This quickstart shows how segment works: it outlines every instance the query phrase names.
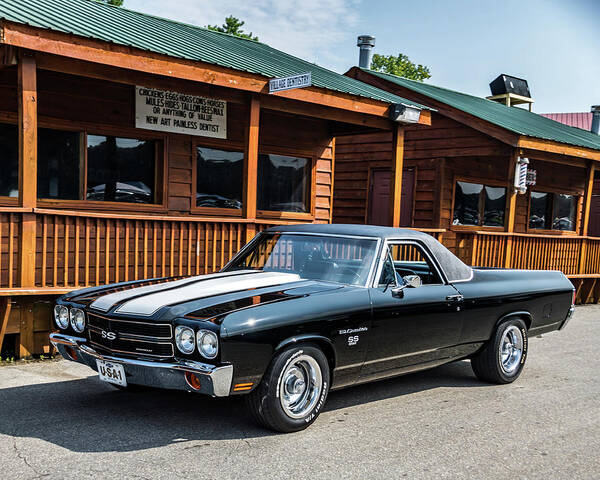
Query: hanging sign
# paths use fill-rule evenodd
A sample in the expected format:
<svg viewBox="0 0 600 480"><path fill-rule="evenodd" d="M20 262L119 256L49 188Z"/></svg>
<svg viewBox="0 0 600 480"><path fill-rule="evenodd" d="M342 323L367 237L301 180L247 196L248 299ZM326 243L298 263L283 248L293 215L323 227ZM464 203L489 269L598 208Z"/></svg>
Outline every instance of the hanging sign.
<svg viewBox="0 0 600 480"><path fill-rule="evenodd" d="M537 176L537 172L536 170L528 169L527 172L526 181L526 185L529 186L535 186L536 184Z"/></svg>
<svg viewBox="0 0 600 480"><path fill-rule="evenodd" d="M298 88L302 88L307 87L312 85L311 72L301 74L292 76L272 79L269 82L269 93L273 93L286 90Z"/></svg>
<svg viewBox="0 0 600 480"><path fill-rule="evenodd" d="M227 102L223 100L207 98L175 92L136 86L135 97L136 128L217 138L227 139Z"/></svg>

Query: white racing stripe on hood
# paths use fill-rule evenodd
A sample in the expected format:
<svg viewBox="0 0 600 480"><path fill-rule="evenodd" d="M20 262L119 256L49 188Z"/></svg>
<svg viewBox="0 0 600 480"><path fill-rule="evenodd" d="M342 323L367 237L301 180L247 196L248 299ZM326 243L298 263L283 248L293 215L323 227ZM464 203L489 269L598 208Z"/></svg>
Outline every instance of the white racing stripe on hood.
<svg viewBox="0 0 600 480"><path fill-rule="evenodd" d="M239 274L256 273L252 270L242 270L244 271L218 273L191 277L173 281L169 281L159 284L140 287L136 287L99 297L91 305L92 308L106 312L119 302L135 297L139 295L154 293L165 290L184 286L188 284L196 282L224 276L231 276Z"/></svg>
<svg viewBox="0 0 600 480"><path fill-rule="evenodd" d="M164 306L170 305L192 300L249 289L272 286L300 281L302 279L296 274L273 272L257 272L239 277L216 278L202 282L184 286L176 289L151 294L131 300L123 304L116 309L117 313L131 314L145 316L150 316Z"/></svg>

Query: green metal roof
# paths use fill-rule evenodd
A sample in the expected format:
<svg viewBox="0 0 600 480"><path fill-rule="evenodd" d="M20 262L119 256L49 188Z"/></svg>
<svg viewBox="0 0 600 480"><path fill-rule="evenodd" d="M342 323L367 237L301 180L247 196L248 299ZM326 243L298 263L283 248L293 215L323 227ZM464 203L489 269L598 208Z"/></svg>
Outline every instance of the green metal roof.
<svg viewBox="0 0 600 480"><path fill-rule="evenodd" d="M363 71L384 79L482 119L517 134L531 137L600 150L600 136L584 130L566 125L521 108L507 106L497 102L424 83L384 73L363 69Z"/></svg>
<svg viewBox="0 0 600 480"><path fill-rule="evenodd" d="M313 86L369 98L389 103L399 103L425 109L426 107L303 60L270 47L265 44L158 17L145 14L91 0L0 0L0 19L32 26L105 41L180 58L208 63L273 78L311 72Z"/></svg>

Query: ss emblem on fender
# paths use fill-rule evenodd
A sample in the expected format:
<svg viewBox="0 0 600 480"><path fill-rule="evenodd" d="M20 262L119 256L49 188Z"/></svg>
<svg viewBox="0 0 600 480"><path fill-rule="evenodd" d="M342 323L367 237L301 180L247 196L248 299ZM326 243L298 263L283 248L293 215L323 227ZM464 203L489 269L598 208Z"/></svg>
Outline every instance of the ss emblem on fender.
<svg viewBox="0 0 600 480"><path fill-rule="evenodd" d="M348 346L353 346L357 344L359 340L359 336L357 335L353 336L348 337Z"/></svg>
<svg viewBox="0 0 600 480"><path fill-rule="evenodd" d="M103 339L114 340L116 339L116 334L113 332L109 332L102 330L101 334Z"/></svg>

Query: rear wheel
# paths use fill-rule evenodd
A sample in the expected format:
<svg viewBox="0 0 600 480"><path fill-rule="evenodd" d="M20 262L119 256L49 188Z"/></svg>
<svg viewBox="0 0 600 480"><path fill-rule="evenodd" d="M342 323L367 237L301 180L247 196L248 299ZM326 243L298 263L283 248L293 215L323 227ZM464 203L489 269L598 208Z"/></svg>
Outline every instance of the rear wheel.
<svg viewBox="0 0 600 480"><path fill-rule="evenodd" d="M492 338L479 352L472 357L471 362L474 373L480 380L492 383L505 384L513 382L521 373L526 361L528 341L526 324L520 318L514 318L501 323L496 329Z"/></svg>
<svg viewBox="0 0 600 480"><path fill-rule="evenodd" d="M305 429L316 420L325 402L329 390L330 376L328 361L320 349L311 345L304 345L290 348L283 351L275 357L257 388L246 397L246 404L253 419L262 426L274 430L286 433Z"/></svg>

